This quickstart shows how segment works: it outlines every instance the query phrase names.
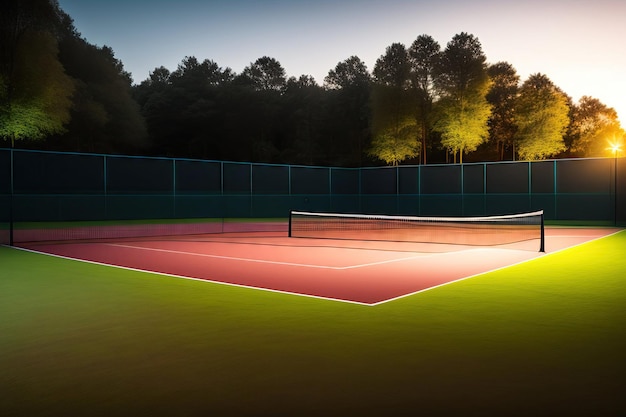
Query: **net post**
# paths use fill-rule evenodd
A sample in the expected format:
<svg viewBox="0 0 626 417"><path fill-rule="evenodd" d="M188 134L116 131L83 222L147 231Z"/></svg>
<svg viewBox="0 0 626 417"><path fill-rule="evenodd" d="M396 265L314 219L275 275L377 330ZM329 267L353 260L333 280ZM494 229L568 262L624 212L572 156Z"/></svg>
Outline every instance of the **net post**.
<svg viewBox="0 0 626 417"><path fill-rule="evenodd" d="M294 211L290 210L289 217L288 233L288 237L292 237L292 218L293 212Z"/></svg>
<svg viewBox="0 0 626 417"><path fill-rule="evenodd" d="M539 252L543 252L542 253L546 251L546 237L544 224L543 217L543 209L541 212L541 241L539 244Z"/></svg>

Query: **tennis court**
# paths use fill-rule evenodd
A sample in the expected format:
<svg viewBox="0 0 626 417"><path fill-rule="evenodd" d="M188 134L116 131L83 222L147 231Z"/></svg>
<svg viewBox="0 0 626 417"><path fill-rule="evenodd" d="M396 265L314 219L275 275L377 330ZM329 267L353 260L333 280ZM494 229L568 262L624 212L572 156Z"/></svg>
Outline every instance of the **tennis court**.
<svg viewBox="0 0 626 417"><path fill-rule="evenodd" d="M368 305L375 305L467 278L520 263L614 233L616 228L545 228L545 253L538 250L543 244L536 233L521 238L518 233L528 233L528 225L505 225L508 238L497 238L493 231L501 229L502 225L483 225L454 233L444 224L429 225L425 238L415 237L415 232L404 227L393 230L392 237L388 228L377 230L375 225L363 223L362 218L346 227L346 222L319 225L319 219L314 219L305 227L296 222L252 225L231 226L232 232L161 236L126 237L118 230L118 238L34 242L19 245L25 249L66 258L130 269L151 272L172 277L191 279ZM473 244L463 241L459 243L460 236L469 236L477 241ZM300 233L303 237L292 236L292 230ZM348 239L341 234L350 232Z"/></svg>

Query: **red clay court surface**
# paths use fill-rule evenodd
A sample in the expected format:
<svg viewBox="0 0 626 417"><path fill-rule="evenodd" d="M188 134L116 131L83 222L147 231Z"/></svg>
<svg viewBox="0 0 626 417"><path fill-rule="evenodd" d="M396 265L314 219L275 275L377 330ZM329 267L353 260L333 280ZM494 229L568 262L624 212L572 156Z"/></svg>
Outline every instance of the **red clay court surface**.
<svg viewBox="0 0 626 417"><path fill-rule="evenodd" d="M615 233L619 229L605 228L552 228L546 227L546 253L539 253L539 240L492 247L476 247L455 245L292 238L287 237L285 232L231 233L196 236L88 242L67 242L60 244L35 244L21 245L25 249L61 257L172 276L295 294L367 305L375 305L483 273L529 260Z"/></svg>

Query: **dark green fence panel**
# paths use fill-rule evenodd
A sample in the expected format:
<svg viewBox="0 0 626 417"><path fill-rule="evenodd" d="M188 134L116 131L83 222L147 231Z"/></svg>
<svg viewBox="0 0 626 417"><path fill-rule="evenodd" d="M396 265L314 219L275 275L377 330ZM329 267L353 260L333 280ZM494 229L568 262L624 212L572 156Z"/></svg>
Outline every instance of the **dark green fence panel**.
<svg viewBox="0 0 626 417"><path fill-rule="evenodd" d="M422 167L420 176L421 184L420 190L422 195L437 194L462 194L461 173L461 165L428 165Z"/></svg>
<svg viewBox="0 0 626 417"><path fill-rule="evenodd" d="M585 195L577 194L559 194L556 198L556 207L558 214L558 219L563 220L613 220L613 209L612 205L613 201L611 195L607 194L589 194Z"/></svg>
<svg viewBox="0 0 626 417"><path fill-rule="evenodd" d="M103 193L104 163L104 158L100 156L77 154L49 153L45 152L22 152L14 151L13 160L14 193L19 194L66 194Z"/></svg>
<svg viewBox="0 0 626 417"><path fill-rule="evenodd" d="M443 216L463 216L463 197L459 194L439 195L432 194L428 195L421 195L419 216L432 216L436 217Z"/></svg>
<svg viewBox="0 0 626 417"><path fill-rule="evenodd" d="M174 194L174 164L172 159L159 159L110 156L106 158L106 190L107 194Z"/></svg>
<svg viewBox="0 0 626 417"><path fill-rule="evenodd" d="M0 150L0 195L4 194L6 195L10 194L11 188L11 150Z"/></svg>
<svg viewBox="0 0 626 417"><path fill-rule="evenodd" d="M529 165L527 162L511 163L500 163L488 164L486 168L487 176L487 193L491 194L496 193L512 194L519 193L529 193Z"/></svg>
<svg viewBox="0 0 626 417"><path fill-rule="evenodd" d="M299 195L292 195L290 200L291 204L290 209L297 211L322 212L333 212L332 196L328 195L320 195L316 194L310 195Z"/></svg>
<svg viewBox="0 0 626 417"><path fill-rule="evenodd" d="M544 218L547 220L553 220L557 219L556 204L556 196L553 194L532 194L531 197L530 207L530 211L535 211L544 210Z"/></svg>
<svg viewBox="0 0 626 417"><path fill-rule="evenodd" d="M223 217L230 218L248 218L253 217L251 209L252 200L251 195L225 195L222 200L223 213Z"/></svg>
<svg viewBox="0 0 626 417"><path fill-rule="evenodd" d="M463 166L463 194L482 194L486 192L485 187L485 177L484 179L485 165L483 164L472 164Z"/></svg>
<svg viewBox="0 0 626 417"><path fill-rule="evenodd" d="M253 195L251 199L251 211L248 217L269 218L288 218L292 205L291 197L288 195Z"/></svg>
<svg viewBox="0 0 626 417"><path fill-rule="evenodd" d="M613 180L613 159L605 159L557 160L557 194L570 193L612 193L611 185Z"/></svg>
<svg viewBox="0 0 626 417"><path fill-rule="evenodd" d="M291 184L291 194L326 194L330 194L330 171L328 168L314 167L302 167L296 166L291 168L290 176Z"/></svg>
<svg viewBox="0 0 626 417"><path fill-rule="evenodd" d="M177 160L175 163L175 186L176 194L222 194L221 162L217 162L186 160Z"/></svg>
<svg viewBox="0 0 626 417"><path fill-rule="evenodd" d="M272 165L260 165L252 164L252 195L260 195L277 194L288 195L290 186L290 174L288 166Z"/></svg>
<svg viewBox="0 0 626 417"><path fill-rule="evenodd" d="M626 224L626 158L614 159L615 170L616 174L614 180L614 221L622 225Z"/></svg>
<svg viewBox="0 0 626 417"><path fill-rule="evenodd" d="M402 194L398 196L398 209L397 214L401 215L412 216L419 216L421 211L420 207L421 205L421 199L418 194L408 195L402 195Z"/></svg>
<svg viewBox="0 0 626 417"><path fill-rule="evenodd" d="M332 168L331 171L331 192L333 195L360 194L360 170L356 169Z"/></svg>
<svg viewBox="0 0 626 417"><path fill-rule="evenodd" d="M534 194L538 194L555 193L555 176L554 178L556 162L554 161L543 161L539 162L531 162L531 192Z"/></svg>
<svg viewBox="0 0 626 417"><path fill-rule="evenodd" d="M361 196L361 207L360 211L366 214L397 214L399 205L397 196L388 194L378 195L365 194Z"/></svg>
<svg viewBox="0 0 626 417"><path fill-rule="evenodd" d="M174 216L176 218L220 218L225 217L224 215L223 200L221 195L177 195L175 199Z"/></svg>
<svg viewBox="0 0 626 417"><path fill-rule="evenodd" d="M467 194L463 196L463 205L462 210L463 216L488 216L487 205L487 198L485 194Z"/></svg>
<svg viewBox="0 0 626 417"><path fill-rule="evenodd" d="M397 194L397 169L390 167L384 167L382 168L363 168L361 171L361 193L365 195L372 194L377 194L381 195L388 194Z"/></svg>
<svg viewBox="0 0 626 417"><path fill-rule="evenodd" d="M46 195L20 195L16 194L13 198L13 220L16 222L27 222L40 221L44 222L63 221L95 221L107 219L107 203L106 198L102 194L98 195L56 195L52 194Z"/></svg>
<svg viewBox="0 0 626 417"><path fill-rule="evenodd" d="M410 166L406 167L398 167L398 194L420 194L419 183L419 172L420 168L415 166Z"/></svg>
<svg viewBox="0 0 626 417"><path fill-rule="evenodd" d="M115 220L154 219L165 219L176 218L176 206L174 196L170 195L108 195L106 199L107 211L108 219Z"/></svg>
<svg viewBox="0 0 626 417"><path fill-rule="evenodd" d="M251 187L251 165L242 163L223 163L223 194L250 194L252 190Z"/></svg>
<svg viewBox="0 0 626 417"><path fill-rule="evenodd" d="M487 194L486 199L487 215L501 215L522 213L531 211L531 197L529 193L521 194L508 194L501 193L497 194Z"/></svg>
<svg viewBox="0 0 626 417"><path fill-rule="evenodd" d="M340 213L362 213L363 211L361 205L361 196L353 194L340 195L338 194L332 194L331 199L329 212Z"/></svg>
<svg viewBox="0 0 626 417"><path fill-rule="evenodd" d="M11 150L0 150L0 244L10 244L10 227L12 219L11 210Z"/></svg>

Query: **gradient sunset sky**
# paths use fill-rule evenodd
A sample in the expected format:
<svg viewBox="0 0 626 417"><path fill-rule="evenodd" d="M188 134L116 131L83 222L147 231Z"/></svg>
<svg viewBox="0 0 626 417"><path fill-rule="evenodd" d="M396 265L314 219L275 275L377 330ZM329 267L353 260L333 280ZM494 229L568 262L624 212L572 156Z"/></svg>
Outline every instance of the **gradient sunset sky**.
<svg viewBox="0 0 626 417"><path fill-rule="evenodd" d="M429 34L444 48L454 35L463 32L471 33L479 39L489 63L507 61L515 67L522 80L535 73L543 73L576 101L583 95L595 97L618 112L622 125L626 122L626 0L311 0L59 0L60 7L73 18L77 29L91 44L110 46L137 83L145 80L156 67L164 66L173 72L185 56L194 56L200 60L211 59L224 68L229 67L238 73L261 56L269 56L278 60L289 76L312 75L321 86L325 76L337 63L355 55L365 62L370 71L387 46L399 41L408 47L421 34Z"/></svg>

